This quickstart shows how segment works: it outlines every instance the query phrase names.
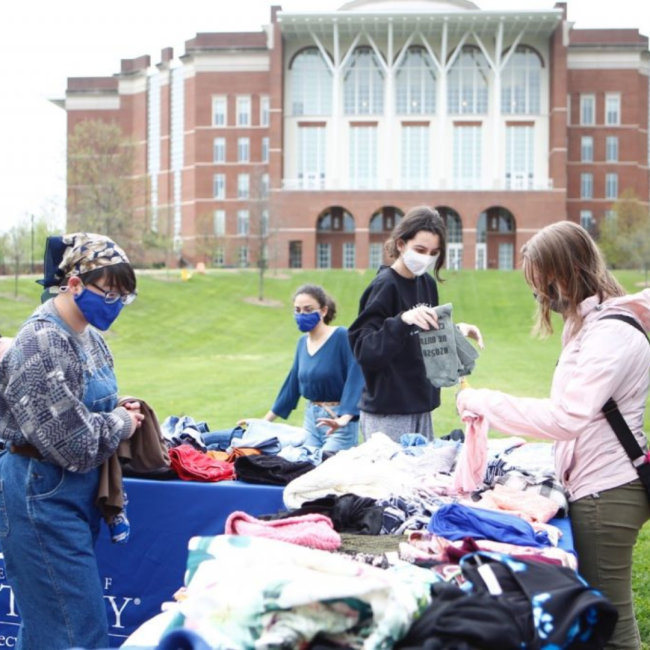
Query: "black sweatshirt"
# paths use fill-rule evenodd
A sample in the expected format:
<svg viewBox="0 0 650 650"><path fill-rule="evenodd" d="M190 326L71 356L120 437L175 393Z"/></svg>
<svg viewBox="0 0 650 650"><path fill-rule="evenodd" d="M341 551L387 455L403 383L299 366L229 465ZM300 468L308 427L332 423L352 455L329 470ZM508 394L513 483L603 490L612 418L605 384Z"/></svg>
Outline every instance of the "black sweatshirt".
<svg viewBox="0 0 650 650"><path fill-rule="evenodd" d="M401 319L401 314L416 306L423 305L434 307L438 305L437 285L429 273L411 279L405 278L390 267L382 266L377 275L364 292L360 300L359 315L348 331L351 346L364 375L365 385L359 404L362 411L378 414L415 414L429 412L440 405L440 391L431 384L427 378L418 336L419 327L405 324Z"/></svg>

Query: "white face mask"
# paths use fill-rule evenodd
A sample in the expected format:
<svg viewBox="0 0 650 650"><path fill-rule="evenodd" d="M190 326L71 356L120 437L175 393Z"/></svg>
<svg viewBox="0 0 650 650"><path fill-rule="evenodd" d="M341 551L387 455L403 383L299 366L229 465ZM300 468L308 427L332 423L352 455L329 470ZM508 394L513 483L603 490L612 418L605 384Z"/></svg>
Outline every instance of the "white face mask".
<svg viewBox="0 0 650 650"><path fill-rule="evenodd" d="M435 266L438 259L439 255L430 255L418 253L412 249L408 249L402 253L402 259L407 269L416 276L421 276Z"/></svg>

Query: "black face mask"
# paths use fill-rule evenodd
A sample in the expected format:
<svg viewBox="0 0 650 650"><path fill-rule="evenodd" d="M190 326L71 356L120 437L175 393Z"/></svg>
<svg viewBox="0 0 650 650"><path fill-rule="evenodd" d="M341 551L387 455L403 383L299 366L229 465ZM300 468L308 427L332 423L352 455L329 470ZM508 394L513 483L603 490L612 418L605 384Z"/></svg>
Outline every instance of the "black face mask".
<svg viewBox="0 0 650 650"><path fill-rule="evenodd" d="M547 293L549 297L549 309L554 312L561 314L566 310L567 306L566 301L560 298L558 292L553 284L549 284L547 288ZM541 300L537 292L533 292L534 299L541 303Z"/></svg>

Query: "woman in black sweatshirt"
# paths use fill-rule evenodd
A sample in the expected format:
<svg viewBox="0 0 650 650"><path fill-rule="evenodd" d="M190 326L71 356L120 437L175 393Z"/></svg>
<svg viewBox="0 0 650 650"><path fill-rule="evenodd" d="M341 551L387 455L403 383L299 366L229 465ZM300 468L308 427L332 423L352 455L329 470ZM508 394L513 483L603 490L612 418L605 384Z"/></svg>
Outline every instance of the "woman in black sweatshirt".
<svg viewBox="0 0 650 650"><path fill-rule="evenodd" d="M360 402L360 429L365 439L379 430L398 442L403 433L420 433L430 440L433 438L431 411L440 405L440 390L432 385L427 378L418 335L420 330L437 329L437 316L433 308L439 304L436 280L427 272L433 268L436 279L440 281L439 273L445 264L446 236L445 224L437 211L427 207L417 207L410 210L394 229L386 245L388 256L396 261L390 266L382 266L361 297L358 317L349 329L349 338L356 358L364 373L365 385ZM482 347L481 332L474 326L458 323L462 333L476 339Z"/></svg>

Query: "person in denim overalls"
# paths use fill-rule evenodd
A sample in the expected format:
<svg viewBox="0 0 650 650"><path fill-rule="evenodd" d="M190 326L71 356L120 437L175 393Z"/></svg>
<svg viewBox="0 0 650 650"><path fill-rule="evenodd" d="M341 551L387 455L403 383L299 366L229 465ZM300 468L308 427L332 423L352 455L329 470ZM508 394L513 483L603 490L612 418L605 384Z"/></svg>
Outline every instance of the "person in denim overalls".
<svg viewBox="0 0 650 650"><path fill-rule="evenodd" d="M361 370L354 357L348 341L346 328L329 326L336 314L336 306L332 298L318 285L304 285L294 293L294 317L299 330L307 333L299 339L293 365L272 408L263 418L271 422L278 417L286 418L296 407L301 396L307 399L303 425L306 433L304 446L333 452L350 448L358 443L358 405L363 385Z"/></svg>
<svg viewBox="0 0 650 650"><path fill-rule="evenodd" d="M124 252L111 239L98 235L79 233L48 240L44 286L56 293L25 322L0 365L0 437L7 449L0 457L0 546L4 556L7 574L22 620L16 647L23 650L55 650L73 647L102 648L108 645L108 625L94 549L102 514L95 504L98 489L99 467L113 454L121 440L129 438L144 419L136 402L117 408L118 393L111 354L96 329L107 330L123 308L135 299L135 274Z"/></svg>

